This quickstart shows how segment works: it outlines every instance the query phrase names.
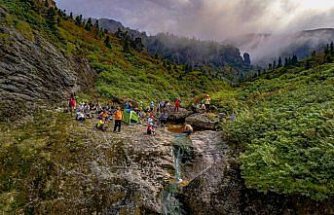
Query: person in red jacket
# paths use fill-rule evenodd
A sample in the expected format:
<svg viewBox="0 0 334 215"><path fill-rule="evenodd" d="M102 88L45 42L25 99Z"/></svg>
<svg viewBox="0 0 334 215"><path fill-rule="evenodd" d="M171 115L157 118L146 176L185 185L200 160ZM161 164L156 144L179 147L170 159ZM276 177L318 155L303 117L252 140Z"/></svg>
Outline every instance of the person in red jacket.
<svg viewBox="0 0 334 215"><path fill-rule="evenodd" d="M76 107L76 100L74 94L72 94L69 100L69 109L70 107L71 117Z"/></svg>
<svg viewBox="0 0 334 215"><path fill-rule="evenodd" d="M181 104L181 101L178 97L175 102L175 107L174 112L178 112Z"/></svg>

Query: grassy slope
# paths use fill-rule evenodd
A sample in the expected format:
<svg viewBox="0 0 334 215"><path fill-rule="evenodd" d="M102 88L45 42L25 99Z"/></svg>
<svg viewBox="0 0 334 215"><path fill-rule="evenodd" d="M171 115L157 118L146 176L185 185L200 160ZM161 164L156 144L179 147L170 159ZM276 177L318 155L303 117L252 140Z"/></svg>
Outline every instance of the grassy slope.
<svg viewBox="0 0 334 215"><path fill-rule="evenodd" d="M91 208L92 211L101 203L99 199L80 205L71 204L77 200L78 190L83 192L88 199L95 195L93 185L83 181L77 181L76 177L64 174L64 170L80 168L88 172L87 160L95 160L97 155L108 153L108 157L118 159L119 153L116 149L118 155L111 155L109 150L96 150L96 145L105 141L98 132L81 126L72 120L68 115L49 112L44 112L37 114L26 122L19 125L0 124L0 185L0 212L15 214L38 214L43 213L58 214L64 211L77 211L81 209ZM145 53L123 53L121 42L116 37L111 37L112 49L106 48L102 39L97 38L95 32L88 32L77 26L71 21L62 20L55 28L50 27L45 18L31 9L27 1L13 0L0 0L0 6L5 8L9 14L6 19L0 19L0 24L16 29L28 40L34 41L36 33L52 43L67 56L79 56L88 58L92 67L101 72L97 82L97 89L103 95L113 97L127 97L146 100L154 98L169 99L180 95L188 98L199 93L218 90L225 87L224 83L220 81L210 80L202 75L195 72L180 76L180 70L167 71L159 60L153 59ZM6 42L6 38L11 36L0 32L0 42ZM111 196L107 192L105 196ZM117 196L111 197L117 199Z"/></svg>
<svg viewBox="0 0 334 215"><path fill-rule="evenodd" d="M242 174L248 187L255 188L261 191L273 191L286 194L301 194L319 200L334 196L334 85L334 64L327 64L307 70L298 67L290 69L282 68L270 74L262 76L259 80L246 84L236 91L225 91L218 93L214 96L216 102L225 107L230 111L237 111L237 120L223 125L225 136L230 142L246 148L241 157L242 167Z"/></svg>
<svg viewBox="0 0 334 215"><path fill-rule="evenodd" d="M306 71L300 68L295 68L288 71L281 70L236 89L227 88L220 81L213 81L195 72L179 78L179 71L167 71L159 60L153 59L144 53L123 53L120 41L112 36L112 49L106 48L101 40L96 38L94 32L88 32L68 21L61 21L56 31L50 29L44 18L29 9L23 1L13 0L0 0L0 5L6 7L12 15L7 17L6 24L16 28L28 39L34 40L34 32L48 39L67 55L87 56L94 68L101 71L97 84L98 91L107 96L127 97L146 100L154 98L172 98L179 95L189 98L202 92L223 90L213 96L215 102L230 112L234 110L237 114L237 121L223 125L226 138L246 149L241 157L242 165L242 173L248 186L264 191L270 190L281 193L302 194L317 199L323 199L333 195L334 191L334 136L333 103L334 65L330 64L317 67ZM72 155L68 152L84 139L85 135L77 140L72 140L71 132L79 132L65 129L73 126L64 115L50 117L48 114L49 119L44 122L46 116L41 116L34 123L15 128L2 125L0 142L7 144L1 146L0 157L6 162L2 163L0 175L1 185L0 208L22 208L31 194L27 187L40 178L46 183L55 170L45 171L50 165L50 149L53 161L62 159L63 155ZM45 199L54 198L47 188L48 184L42 184L37 198ZM2 39L7 36L0 34Z"/></svg>
<svg viewBox="0 0 334 215"><path fill-rule="evenodd" d="M147 101L154 99L173 99L179 96L186 98L190 98L201 93L216 91L225 87L223 82L212 79L201 73L196 71L186 74L182 71L181 66L172 67L172 69L167 69L161 60L154 59L145 53L138 53L133 50L129 53L123 52L122 41L111 34L112 49L108 48L104 45L104 38L99 38L94 30L88 32L83 27L79 27L72 21L61 18L59 22L54 29L48 25L48 21L44 17L32 10L27 2L18 0L0 0L0 5L6 8L12 16L7 17L6 24L19 30L28 40L34 40L34 34L38 34L46 38L67 56L78 56L87 58L92 66L100 73L97 83L97 89L100 95L111 98L129 98Z"/></svg>

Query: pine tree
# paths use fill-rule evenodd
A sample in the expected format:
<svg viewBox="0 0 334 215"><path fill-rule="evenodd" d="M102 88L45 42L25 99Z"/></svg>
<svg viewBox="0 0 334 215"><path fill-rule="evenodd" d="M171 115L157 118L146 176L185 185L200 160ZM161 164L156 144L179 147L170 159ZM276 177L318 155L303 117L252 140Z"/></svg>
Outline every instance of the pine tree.
<svg viewBox="0 0 334 215"><path fill-rule="evenodd" d="M188 71L188 64L185 64L184 67L184 72L187 73Z"/></svg>
<svg viewBox="0 0 334 215"><path fill-rule="evenodd" d="M119 27L115 33L115 35L117 38L121 38L120 39L124 37L124 34L120 28Z"/></svg>
<svg viewBox="0 0 334 215"><path fill-rule="evenodd" d="M85 28L87 31L91 31L92 29L92 25L93 27L92 23L92 19L90 17L87 21L86 25L85 23Z"/></svg>
<svg viewBox="0 0 334 215"><path fill-rule="evenodd" d="M244 53L244 55L243 56L245 65L250 66L251 64L250 55L248 53Z"/></svg>
<svg viewBox="0 0 334 215"><path fill-rule="evenodd" d="M108 48L112 48L110 37L111 36L107 35L104 41L105 46Z"/></svg>
<svg viewBox="0 0 334 215"><path fill-rule="evenodd" d="M325 48L324 52L326 56L329 55L330 51L329 45L327 44Z"/></svg>
<svg viewBox="0 0 334 215"><path fill-rule="evenodd" d="M333 55L334 55L334 44L332 41L330 44L330 54Z"/></svg>
<svg viewBox="0 0 334 215"><path fill-rule="evenodd" d="M284 66L285 67L289 66L289 63L288 58L285 57L285 61Z"/></svg>
<svg viewBox="0 0 334 215"><path fill-rule="evenodd" d="M293 55L291 62L292 65L295 66L298 64L298 59L296 55Z"/></svg>
<svg viewBox="0 0 334 215"><path fill-rule="evenodd" d="M95 29L97 29L97 31L100 31L99 22L100 21L96 20L94 26Z"/></svg>
<svg viewBox="0 0 334 215"><path fill-rule="evenodd" d="M71 12L69 17L70 17L71 20L73 20L73 13Z"/></svg>
<svg viewBox="0 0 334 215"><path fill-rule="evenodd" d="M276 66L276 61L274 59L273 64L273 69L274 69L278 68Z"/></svg>
<svg viewBox="0 0 334 215"><path fill-rule="evenodd" d="M131 41L131 45L136 51L141 52L143 51L144 47L143 42L142 44L142 39L139 37L138 37L133 41Z"/></svg>
<svg viewBox="0 0 334 215"><path fill-rule="evenodd" d="M188 67L188 72L192 72L193 71L193 67L194 66L190 65Z"/></svg>
<svg viewBox="0 0 334 215"><path fill-rule="evenodd" d="M310 69L311 67L311 63L309 59L307 61L306 59L305 68L306 69Z"/></svg>
<svg viewBox="0 0 334 215"><path fill-rule="evenodd" d="M76 25L81 26L82 22L82 15L80 15L76 17L75 22Z"/></svg>
<svg viewBox="0 0 334 215"><path fill-rule="evenodd" d="M312 57L314 58L316 55L316 51L314 50L311 54Z"/></svg>
<svg viewBox="0 0 334 215"><path fill-rule="evenodd" d="M47 14L46 16L48 25L52 28L56 28L55 27L57 23L57 19L56 12L55 8L51 7L47 10Z"/></svg>
<svg viewBox="0 0 334 215"><path fill-rule="evenodd" d="M279 57L278 62L277 68L283 67L282 66L282 61L281 57Z"/></svg>
<svg viewBox="0 0 334 215"><path fill-rule="evenodd" d="M126 36L123 42L123 51L126 52L130 52L130 41L128 37L129 36Z"/></svg>

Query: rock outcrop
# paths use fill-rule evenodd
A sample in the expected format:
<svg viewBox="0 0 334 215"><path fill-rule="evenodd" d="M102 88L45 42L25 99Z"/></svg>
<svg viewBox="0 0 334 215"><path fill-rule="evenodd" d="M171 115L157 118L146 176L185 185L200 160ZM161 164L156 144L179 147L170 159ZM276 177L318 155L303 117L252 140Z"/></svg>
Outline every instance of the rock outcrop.
<svg viewBox="0 0 334 215"><path fill-rule="evenodd" d="M188 117L187 117L185 121L190 124L197 130L215 130L217 127L219 121L219 117L217 115L210 113L205 113L201 114L199 113L197 114L192 115Z"/></svg>
<svg viewBox="0 0 334 215"><path fill-rule="evenodd" d="M239 155L227 145L221 142L219 145L211 146L213 150L216 154L214 162L204 171L190 182L188 186L183 189L183 203L188 210L189 214L204 215L227 215L231 214L236 215L250 214L254 215L261 214L269 214L278 215L283 214L290 215L301 214L305 215L334 214L334 207L330 203L332 200L321 202L314 201L306 197L298 196L287 196L269 192L266 194L250 189L246 188L245 183L240 174L240 167L235 156ZM204 158L197 157L198 161L194 161L194 166L201 165L201 161L206 163Z"/></svg>
<svg viewBox="0 0 334 215"><path fill-rule="evenodd" d="M170 106L171 107L167 107L166 109L168 113L169 117L168 116L168 121L174 122L177 123L181 123L185 122L185 119L193 113L193 112L186 110L188 109L180 108L178 112L176 112L174 111L174 107Z"/></svg>
<svg viewBox="0 0 334 215"><path fill-rule="evenodd" d="M57 102L68 97L70 93L80 90L84 90L88 86L93 85L96 74L90 67L87 60L80 58L66 56L62 51L46 40L37 31L33 31L30 39L17 30L0 24L0 96L1 100L0 111L1 120L11 118L19 113L26 113L34 109L39 104ZM0 13L0 17L6 17L6 11L1 8Z"/></svg>

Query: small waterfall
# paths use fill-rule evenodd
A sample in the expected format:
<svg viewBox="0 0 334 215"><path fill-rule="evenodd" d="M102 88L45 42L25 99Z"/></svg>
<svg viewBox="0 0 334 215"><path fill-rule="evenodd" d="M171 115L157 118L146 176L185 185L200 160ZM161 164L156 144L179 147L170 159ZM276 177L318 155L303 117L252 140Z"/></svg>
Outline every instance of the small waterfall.
<svg viewBox="0 0 334 215"><path fill-rule="evenodd" d="M182 181L181 174L181 167L180 163L182 159L181 152L181 148L178 148L173 150L177 152L175 153L174 151L174 160L175 172L175 176L176 182L180 182Z"/></svg>
<svg viewBox="0 0 334 215"><path fill-rule="evenodd" d="M182 167L181 165L184 158L185 152L190 139L185 136L186 135L181 134L176 136L173 147L171 154L172 153L174 159L175 177L175 181L166 186L163 192L162 193L162 213L165 215L180 215L184 214L182 210L182 205L177 196L180 192L181 188L180 184L182 181Z"/></svg>
<svg viewBox="0 0 334 215"><path fill-rule="evenodd" d="M183 214L182 210L182 206L180 202L177 198L177 194L179 191L179 189L178 184L174 183L169 185L165 188L165 189L162 194L162 213L165 215L181 215Z"/></svg>

